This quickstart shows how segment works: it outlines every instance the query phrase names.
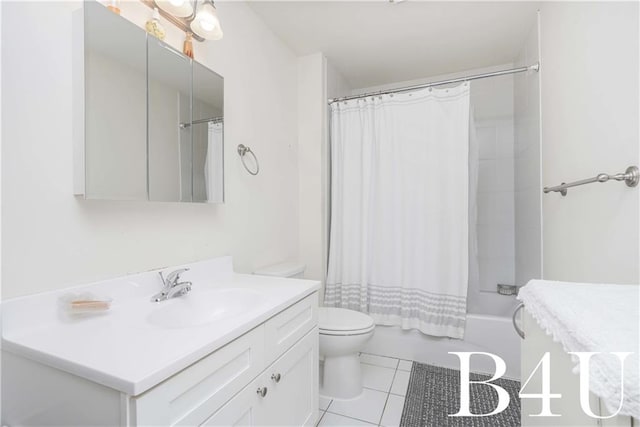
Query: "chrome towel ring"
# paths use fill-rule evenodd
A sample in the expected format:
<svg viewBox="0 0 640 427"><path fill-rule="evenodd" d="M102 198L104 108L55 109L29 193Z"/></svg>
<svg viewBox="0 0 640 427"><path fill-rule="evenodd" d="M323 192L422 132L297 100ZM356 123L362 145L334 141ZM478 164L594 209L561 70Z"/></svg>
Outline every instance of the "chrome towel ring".
<svg viewBox="0 0 640 427"><path fill-rule="evenodd" d="M254 152L248 147L240 143L237 148L238 154L240 155L241 161L245 169L252 175L257 175L260 169L258 160ZM253 157L256 167L254 172L249 168L245 162L245 154L250 153Z"/></svg>

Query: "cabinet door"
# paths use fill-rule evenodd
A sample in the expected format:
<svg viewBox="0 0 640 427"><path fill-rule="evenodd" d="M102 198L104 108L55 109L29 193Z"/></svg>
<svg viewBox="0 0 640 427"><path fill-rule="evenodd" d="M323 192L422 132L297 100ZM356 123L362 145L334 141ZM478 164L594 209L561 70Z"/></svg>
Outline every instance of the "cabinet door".
<svg viewBox="0 0 640 427"><path fill-rule="evenodd" d="M192 123L191 127L192 135L192 163L191 167L192 197L192 202L224 203L224 143L223 139L224 129L224 78L201 64L194 61L192 65Z"/></svg>
<svg viewBox="0 0 640 427"><path fill-rule="evenodd" d="M257 426L264 425L263 421L266 415L268 403L269 391L263 396L259 393L259 389L263 387L264 379L260 376L247 386L232 399L213 415L200 425L203 426Z"/></svg>
<svg viewBox="0 0 640 427"><path fill-rule="evenodd" d="M147 200L147 93L146 70L146 32L133 23L111 12L98 2L82 2L84 9L84 47L83 62L78 58L74 72L75 82L79 85L74 103L75 119L75 135L77 142L78 181L76 191L85 194L86 199L131 200ZM84 163L84 171L80 166Z"/></svg>
<svg viewBox="0 0 640 427"><path fill-rule="evenodd" d="M263 373L263 382L270 390L265 400L267 404L265 418L262 425L295 426L313 426L317 417L319 403L318 398L318 330L316 326Z"/></svg>
<svg viewBox="0 0 640 427"><path fill-rule="evenodd" d="M202 424L200 426L313 426L317 418L318 398L318 329L314 328L273 364Z"/></svg>
<svg viewBox="0 0 640 427"><path fill-rule="evenodd" d="M148 123L148 180L149 200L169 202L192 202L192 184L191 173L193 157L191 119L191 59L155 37L149 37L147 44Z"/></svg>

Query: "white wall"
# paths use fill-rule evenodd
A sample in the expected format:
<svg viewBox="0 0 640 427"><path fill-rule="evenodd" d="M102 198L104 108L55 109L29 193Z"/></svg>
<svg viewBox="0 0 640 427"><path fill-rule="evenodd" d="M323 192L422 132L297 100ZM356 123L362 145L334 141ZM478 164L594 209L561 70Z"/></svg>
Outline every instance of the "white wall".
<svg viewBox="0 0 640 427"><path fill-rule="evenodd" d="M80 2L2 2L2 123L2 229L3 298L24 295L139 271L227 254L233 254L237 271L249 272L257 267L296 256L298 243L296 57L276 38L244 3L224 2L217 5L226 35L220 42L195 43L196 58L225 77L225 129L226 205L132 202L85 201L72 197L71 12L80 6ZM255 177L245 172L234 149L240 143L249 145L261 161L261 173ZM123 13L141 26L151 10L136 2L122 2ZM182 34L169 26L168 42L181 49ZM30 31L24 31L24 22L29 22Z"/></svg>
<svg viewBox="0 0 640 427"><path fill-rule="evenodd" d="M346 79L338 69L334 67L328 59L326 61L326 75L327 97L330 99L348 95L351 93L352 89Z"/></svg>
<svg viewBox="0 0 640 427"><path fill-rule="evenodd" d="M519 286L525 285L530 279L542 278L542 211L541 207L542 197L540 158L541 154L540 133L540 72L529 71L514 77L515 177L515 283ZM516 66L528 66L539 62L539 48L538 23L536 19L518 56Z"/></svg>
<svg viewBox="0 0 640 427"><path fill-rule="evenodd" d="M325 146L326 130L325 118L326 112L325 57L320 53L316 53L298 58L298 115L299 205L299 248L300 254L298 259L306 265L305 278L324 280L326 271L324 255L323 251L326 232L325 197L323 179L325 175L323 168L323 150Z"/></svg>
<svg viewBox="0 0 640 427"><path fill-rule="evenodd" d="M599 172L615 173L622 172L630 165L638 165L640 152L639 112L639 26L637 2L543 2L541 8L541 43L542 147L543 184L547 186L594 176ZM544 276L548 279L595 282L636 283L640 281L639 244L640 188L631 189L617 181L570 189L566 198L556 193L543 195L543 214L544 236L543 253Z"/></svg>

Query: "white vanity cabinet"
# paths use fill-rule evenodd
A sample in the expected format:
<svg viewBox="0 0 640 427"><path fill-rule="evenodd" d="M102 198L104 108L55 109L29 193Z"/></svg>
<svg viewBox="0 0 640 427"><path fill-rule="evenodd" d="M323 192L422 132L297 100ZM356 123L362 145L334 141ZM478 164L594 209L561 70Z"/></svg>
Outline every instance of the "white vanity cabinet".
<svg viewBox="0 0 640 427"><path fill-rule="evenodd" d="M271 425L278 426L313 426L317 417L318 398L316 389L312 389L309 384L317 384L318 378L317 360L318 348L318 340L317 329L314 329L252 382L201 425L205 426L234 425L257 426Z"/></svg>
<svg viewBox="0 0 640 427"><path fill-rule="evenodd" d="M551 399L551 413L561 415L555 418L530 416L541 412L541 399L522 399L522 426L575 426L584 427L597 426L608 427L619 426L629 427L640 425L636 419L635 423L629 416L618 416L607 419L601 419L591 418L582 411L579 399L579 375L572 372L574 365L570 357L564 350L561 344L553 340L551 336L545 333L532 316L524 309L522 313L522 326L525 336L521 346L521 361L522 385L534 370L546 352L550 352L550 385L551 393L563 395L560 399ZM541 368L538 369L522 393L540 393L542 389L542 383ZM604 405L596 395L590 394L590 405L594 414L607 415Z"/></svg>
<svg viewBox="0 0 640 427"><path fill-rule="evenodd" d="M246 421L253 425L308 425L314 422L318 404L318 363L317 294L314 293L286 309L247 333L141 395L130 398L128 424L132 426L181 425L189 426L206 425L229 425L226 420L234 419L242 424ZM258 389L263 390L264 396L258 393Z"/></svg>
<svg viewBox="0 0 640 427"><path fill-rule="evenodd" d="M162 426L181 425L189 426L246 425L309 426L316 422L318 407L318 334L317 319L318 295L314 291L235 339L140 394L131 395L77 376L10 353L3 360L3 372L13 371L13 383L3 390L3 423L7 425L80 425Z"/></svg>

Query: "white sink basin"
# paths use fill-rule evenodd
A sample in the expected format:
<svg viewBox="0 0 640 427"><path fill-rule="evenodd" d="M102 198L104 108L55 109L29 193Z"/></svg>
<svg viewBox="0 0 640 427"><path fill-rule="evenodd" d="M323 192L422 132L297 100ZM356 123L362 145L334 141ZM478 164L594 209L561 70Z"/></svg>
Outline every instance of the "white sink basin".
<svg viewBox="0 0 640 427"><path fill-rule="evenodd" d="M158 303L159 307L147 316L147 320L151 325L167 328L184 328L202 326L218 321L222 321L231 317L248 313L264 304L266 297L263 293L248 289L235 289L195 290L187 295Z"/></svg>

